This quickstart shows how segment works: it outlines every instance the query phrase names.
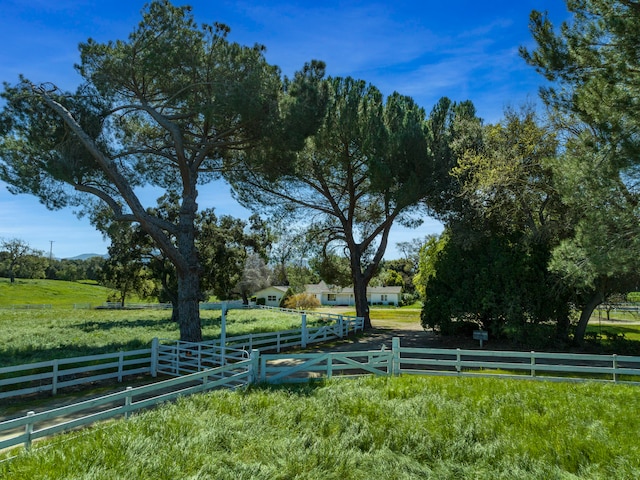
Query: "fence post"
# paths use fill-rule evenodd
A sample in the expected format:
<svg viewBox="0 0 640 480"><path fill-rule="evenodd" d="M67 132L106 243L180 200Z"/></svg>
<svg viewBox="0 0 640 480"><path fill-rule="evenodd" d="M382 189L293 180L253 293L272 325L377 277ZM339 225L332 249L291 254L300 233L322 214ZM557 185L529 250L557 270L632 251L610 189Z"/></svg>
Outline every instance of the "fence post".
<svg viewBox="0 0 640 480"><path fill-rule="evenodd" d="M401 370L400 357L400 337L392 337L392 376L398 376Z"/></svg>
<svg viewBox="0 0 640 480"><path fill-rule="evenodd" d="M25 438L25 449L28 450L30 449L32 440L31 439L34 427L34 422L30 422L25 425L26 440ZM36 414L35 413L34 411L28 411L27 413L27 417L32 417Z"/></svg>
<svg viewBox="0 0 640 480"><path fill-rule="evenodd" d="M460 348L457 348L456 351L456 369L458 374L461 374L461 353Z"/></svg>
<svg viewBox="0 0 640 480"><path fill-rule="evenodd" d="M54 396L57 394L58 372L58 359L54 359L56 360L53 360L52 371L52 396Z"/></svg>
<svg viewBox="0 0 640 480"><path fill-rule="evenodd" d="M344 336L343 316L344 315L339 315L338 317L339 333L339 338L343 338Z"/></svg>
<svg viewBox="0 0 640 480"><path fill-rule="evenodd" d="M151 347L150 370L150 375L155 378L157 375L158 364L159 352L159 340L156 336L152 340Z"/></svg>
<svg viewBox="0 0 640 480"><path fill-rule="evenodd" d="M613 380L615 384L617 381L617 370L618 366L617 361L617 354L613 354Z"/></svg>
<svg viewBox="0 0 640 480"><path fill-rule="evenodd" d="M535 356L535 352L533 351L531 351L531 377L535 377L536 375L535 364L536 366Z"/></svg>
<svg viewBox="0 0 640 480"><path fill-rule="evenodd" d="M226 303L223 303L221 309L221 332L220 336L221 358L221 364L224 365L225 363L226 334Z"/></svg>
<svg viewBox="0 0 640 480"><path fill-rule="evenodd" d="M131 393L132 389L130 386L126 388L126 392L129 393L125 398L125 419L128 419L130 415L130 411L129 408L131 407L132 399Z"/></svg>
<svg viewBox="0 0 640 480"><path fill-rule="evenodd" d="M252 349L250 355L249 359L250 359L249 371L248 384L253 384L257 382L259 377L259 371L260 351L257 349Z"/></svg>
<svg viewBox="0 0 640 480"><path fill-rule="evenodd" d="M259 376L261 382L266 382L266 359L263 355L258 358L260 359L260 363Z"/></svg>
<svg viewBox="0 0 640 480"><path fill-rule="evenodd" d="M124 351L120 351L118 357L118 375L117 380L118 382L122 382L123 375L124 361Z"/></svg>
<svg viewBox="0 0 640 480"><path fill-rule="evenodd" d="M307 316L304 312L301 316L301 346L302 348L306 348L308 339L307 322Z"/></svg>

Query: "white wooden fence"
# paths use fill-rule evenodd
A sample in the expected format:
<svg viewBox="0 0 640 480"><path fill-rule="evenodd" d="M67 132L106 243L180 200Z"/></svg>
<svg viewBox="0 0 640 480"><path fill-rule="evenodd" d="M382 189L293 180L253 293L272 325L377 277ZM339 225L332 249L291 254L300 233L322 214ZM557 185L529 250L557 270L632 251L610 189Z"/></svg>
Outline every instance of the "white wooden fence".
<svg viewBox="0 0 640 480"><path fill-rule="evenodd" d="M255 375L257 371L257 355L254 359L249 358L236 363L186 375L134 388L129 387L124 391L107 395L51 410L38 413L31 411L25 416L0 422L0 450L22 444L29 449L33 440L121 415L127 417L132 412L174 399L179 396L201 392L221 387L234 388L255 382Z"/></svg>
<svg viewBox="0 0 640 480"><path fill-rule="evenodd" d="M56 395L59 389L103 380L116 379L121 382L123 377L135 375L148 374L155 376L155 369L157 354L152 344L152 348L104 354L70 358L0 368L0 399L50 391L52 395Z"/></svg>
<svg viewBox="0 0 640 480"><path fill-rule="evenodd" d="M223 347L221 339L196 344L187 342L154 339L150 349L145 349L71 358L0 368L0 399L15 397L36 393L49 392L54 395L62 388L106 380L117 379L120 383L124 377L138 375L150 375L154 377L158 374L183 375L234 362L247 358L247 351L257 348L280 352L283 348L304 347L313 342L321 342L346 336L364 329L363 317L336 316L336 323L318 327L306 327L306 314L302 314L302 328L290 330L227 337Z"/></svg>
<svg viewBox="0 0 640 480"><path fill-rule="evenodd" d="M237 387L257 382L272 383L306 382L315 378L330 378L336 375L344 376L417 374L424 375L488 376L563 381L605 381L640 385L640 357L612 355L592 355L528 352L409 348L400 346L399 338L394 338L391 349L352 352L263 354L254 349L251 354L235 351L225 358L221 351L208 345L192 344L180 346L173 357L169 355L167 365L172 366L171 359L186 357L187 361L175 374L191 369L206 368L201 371L117 393L40 413L29 412L26 416L0 422L0 449L22 444L28 448L35 439L119 415L127 415L131 412L184 395L222 387ZM207 362L226 361L231 359L235 362L207 369ZM194 362L197 351L203 352L200 363Z"/></svg>
<svg viewBox="0 0 640 480"><path fill-rule="evenodd" d="M640 385L640 356L602 355L504 351L410 348L400 346L400 340L395 337L390 350L351 352L340 352L320 354L260 354L260 378L262 382L273 383L303 382L311 378L325 377L329 378L336 374L359 375L370 373L386 375L413 374L426 375L483 376L498 376L502 378L524 378L563 381L602 381Z"/></svg>

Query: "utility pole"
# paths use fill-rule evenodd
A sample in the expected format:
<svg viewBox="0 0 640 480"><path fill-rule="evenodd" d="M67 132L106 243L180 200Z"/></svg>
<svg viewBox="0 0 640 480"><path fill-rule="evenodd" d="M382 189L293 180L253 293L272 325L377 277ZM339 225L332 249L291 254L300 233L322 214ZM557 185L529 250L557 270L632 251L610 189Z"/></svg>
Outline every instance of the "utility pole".
<svg viewBox="0 0 640 480"><path fill-rule="evenodd" d="M52 248L54 241L50 241L50 256L49 258L51 264L52 261Z"/></svg>

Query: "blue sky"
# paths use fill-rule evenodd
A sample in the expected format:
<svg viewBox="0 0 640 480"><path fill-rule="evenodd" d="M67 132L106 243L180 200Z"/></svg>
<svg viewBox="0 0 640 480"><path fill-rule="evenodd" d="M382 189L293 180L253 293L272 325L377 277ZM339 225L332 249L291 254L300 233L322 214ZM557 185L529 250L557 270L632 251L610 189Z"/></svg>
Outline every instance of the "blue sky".
<svg viewBox="0 0 640 480"><path fill-rule="evenodd" d="M267 47L267 61L280 66L285 75L291 75L311 58L326 61L328 75L361 78L373 84L386 95L395 91L411 96L428 111L440 97L447 96L457 101L472 99L480 116L490 123L499 121L506 106L537 100L537 91L545 80L519 58L517 51L520 45L534 47L528 28L528 17L532 9L547 11L555 24L564 21L568 15L563 0L435 1L239 1L193 0L189 2L174 0L175 5L190 4L199 23L223 22L231 27L230 40L249 45L260 43ZM79 61L77 45L90 37L98 41L125 39L139 21L144 0L0 0L0 82L17 83L19 73L36 82L52 82L64 89L74 90L80 80L72 66ZM107 244L86 219L77 219L72 209L49 211L30 195L11 195L0 181L0 238L19 238L48 254L52 245L54 256L63 258L85 253L106 253ZM215 207L217 213L245 217L249 214L232 200L224 183L201 188L200 208ZM399 258L395 243L441 231L442 225L427 218L422 226L412 231L394 226L386 258Z"/></svg>

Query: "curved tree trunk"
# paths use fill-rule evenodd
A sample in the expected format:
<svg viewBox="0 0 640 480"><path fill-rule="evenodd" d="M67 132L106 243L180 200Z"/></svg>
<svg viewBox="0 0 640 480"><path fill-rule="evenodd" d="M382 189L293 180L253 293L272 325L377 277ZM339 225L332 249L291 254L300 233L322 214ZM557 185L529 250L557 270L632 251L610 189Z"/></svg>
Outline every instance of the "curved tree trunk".
<svg viewBox="0 0 640 480"><path fill-rule="evenodd" d="M361 263L359 251L356 247L351 247L350 252L351 274L354 291L354 301L356 309L356 316L364 318L364 329L368 329L372 328L370 316L369 306L366 293L367 291L368 280L362 272L361 267Z"/></svg>
<svg viewBox="0 0 640 480"><path fill-rule="evenodd" d="M364 318L364 328L368 329L372 328L370 317L369 305L366 294L367 284L362 275L354 275L354 301L356 309L356 316Z"/></svg>
<svg viewBox="0 0 640 480"><path fill-rule="evenodd" d="M592 296L583 308L580 317L575 333L573 342L577 345L582 345L584 342L584 338L589 319L590 319L595 308L604 301L604 292L598 289Z"/></svg>

